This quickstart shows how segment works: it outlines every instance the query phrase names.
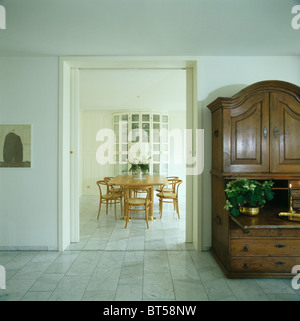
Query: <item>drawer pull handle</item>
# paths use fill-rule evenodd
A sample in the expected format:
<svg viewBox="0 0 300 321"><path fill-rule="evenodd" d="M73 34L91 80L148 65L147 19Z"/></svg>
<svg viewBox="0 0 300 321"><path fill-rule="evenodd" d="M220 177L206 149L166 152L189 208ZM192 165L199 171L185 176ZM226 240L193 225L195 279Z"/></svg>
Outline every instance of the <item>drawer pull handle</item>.
<svg viewBox="0 0 300 321"><path fill-rule="evenodd" d="M214 136L217 137L219 136L219 131L217 130L214 131Z"/></svg>
<svg viewBox="0 0 300 321"><path fill-rule="evenodd" d="M279 261L274 263L277 265L285 265L286 263L282 261Z"/></svg>
<svg viewBox="0 0 300 321"><path fill-rule="evenodd" d="M283 248L287 246L284 244L275 244L275 247L279 248Z"/></svg>
<svg viewBox="0 0 300 321"><path fill-rule="evenodd" d="M243 248L244 253L245 252L248 252L248 246L246 244Z"/></svg>
<svg viewBox="0 0 300 321"><path fill-rule="evenodd" d="M244 269L248 269L248 263L244 263L244 267L243 265Z"/></svg>

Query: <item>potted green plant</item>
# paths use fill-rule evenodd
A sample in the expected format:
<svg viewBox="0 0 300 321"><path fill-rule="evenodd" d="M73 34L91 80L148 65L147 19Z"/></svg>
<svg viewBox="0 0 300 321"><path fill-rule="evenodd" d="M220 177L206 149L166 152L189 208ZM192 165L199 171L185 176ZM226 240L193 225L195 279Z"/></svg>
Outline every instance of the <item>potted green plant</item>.
<svg viewBox="0 0 300 321"><path fill-rule="evenodd" d="M274 196L274 192L272 191L273 181L268 181L260 182L255 180L251 180L244 178L238 178L227 183L225 191L226 197L226 203L224 208L228 211L234 216L237 216L241 213L252 215L257 215L259 212L259 208L265 204L268 201L272 200Z"/></svg>

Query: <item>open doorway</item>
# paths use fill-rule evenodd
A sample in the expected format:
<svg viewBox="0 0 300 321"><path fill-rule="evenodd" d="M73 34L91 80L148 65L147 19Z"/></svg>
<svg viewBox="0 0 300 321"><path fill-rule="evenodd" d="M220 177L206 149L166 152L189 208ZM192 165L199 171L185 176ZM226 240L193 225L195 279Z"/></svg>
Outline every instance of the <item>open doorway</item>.
<svg viewBox="0 0 300 321"><path fill-rule="evenodd" d="M179 249L186 248L186 190L185 151L184 133L186 121L186 69L79 69L79 76L79 180L80 242L70 245L70 249L95 250L112 249L116 250L135 249ZM179 177L183 182L178 190L179 200L180 220L171 204L164 204L163 215L160 220L158 198L154 196L154 209L157 220L150 223L150 231L146 231L143 224L134 220L124 232L124 221L118 222L122 216L118 207L118 220L114 219L113 207L109 207L107 217L104 205L100 214L100 219L95 221L99 203L99 191L96 180L123 174L127 174L130 167L128 163L128 130L134 131L136 126L147 134L147 143L150 153L150 174ZM114 132L116 141L114 146L116 150L114 157L115 164L111 162L108 156L103 155L107 160L97 160L96 153L106 142L97 140L98 133L107 131ZM121 145L121 132L118 121L126 119L126 136ZM155 130L167 131L167 136L153 135Z"/></svg>
<svg viewBox="0 0 300 321"><path fill-rule="evenodd" d="M59 149L59 220L58 241L60 250L64 250L73 241L79 241L79 201L79 177L78 173L80 168L78 151L79 151L78 131L79 117L79 101L78 97L79 75L81 69L148 69L184 69L186 72L186 95L187 107L186 128L191 129L197 128L197 116L196 77L197 71L195 62L186 60L161 61L155 59L151 61L142 59L140 60L125 59L126 61L119 60L116 58L87 58L65 57L60 59L60 93L59 126L60 130ZM186 241L194 244L198 251L201 247L201 214L198 207L199 196L198 189L198 176L188 175L186 178L186 189L187 193L186 212L188 214L186 218ZM194 152L192 149L185 152L191 154Z"/></svg>

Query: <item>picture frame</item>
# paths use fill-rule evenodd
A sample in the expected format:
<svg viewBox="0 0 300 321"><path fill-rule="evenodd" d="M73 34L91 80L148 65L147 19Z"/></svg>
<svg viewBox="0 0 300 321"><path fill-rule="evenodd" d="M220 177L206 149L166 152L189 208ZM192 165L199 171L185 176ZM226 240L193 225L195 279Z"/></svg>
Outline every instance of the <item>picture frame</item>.
<svg viewBox="0 0 300 321"><path fill-rule="evenodd" d="M31 124L0 124L0 168L31 168Z"/></svg>

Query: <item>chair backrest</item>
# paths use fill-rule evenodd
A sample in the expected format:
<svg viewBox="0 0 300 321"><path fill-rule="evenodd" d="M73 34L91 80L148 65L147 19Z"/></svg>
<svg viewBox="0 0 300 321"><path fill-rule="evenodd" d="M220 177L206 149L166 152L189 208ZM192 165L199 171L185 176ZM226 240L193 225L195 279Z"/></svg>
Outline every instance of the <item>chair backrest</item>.
<svg viewBox="0 0 300 321"><path fill-rule="evenodd" d="M166 177L168 181L171 181L179 179L179 177L175 176L169 176L167 177Z"/></svg>
<svg viewBox="0 0 300 321"><path fill-rule="evenodd" d="M98 185L100 193L101 198L102 196L102 192L101 185L106 186L107 186L107 182L104 180L99 180L95 183Z"/></svg>
<svg viewBox="0 0 300 321"><path fill-rule="evenodd" d="M179 180L179 177L175 176L168 176L170 177L166 177L168 181L168 185L172 187L173 193L175 193L176 182Z"/></svg>
<svg viewBox="0 0 300 321"><path fill-rule="evenodd" d="M125 191L128 190L128 193L125 192L125 202L128 202L128 194L129 196L131 191L146 192L146 203L149 204L151 203L151 196L150 198L151 193L151 189L152 187L147 185L143 186L139 186L133 185L135 186L127 186L125 187Z"/></svg>
<svg viewBox="0 0 300 321"><path fill-rule="evenodd" d="M174 184L174 192L176 195L177 197L178 195L178 191L179 187L182 182L182 180L179 180L179 179L175 181Z"/></svg>
<svg viewBox="0 0 300 321"><path fill-rule="evenodd" d="M112 177L104 177L104 181L108 182L107 183L114 178ZM107 186L111 186L113 185L109 185ZM118 185L114 185L112 186L116 186Z"/></svg>
<svg viewBox="0 0 300 321"><path fill-rule="evenodd" d="M99 180L95 183L98 185L100 192L101 198L102 196L102 192L101 185L106 187L107 193L107 194L109 193L114 194L114 189L113 185L108 185L108 181L104 179L103 180Z"/></svg>

